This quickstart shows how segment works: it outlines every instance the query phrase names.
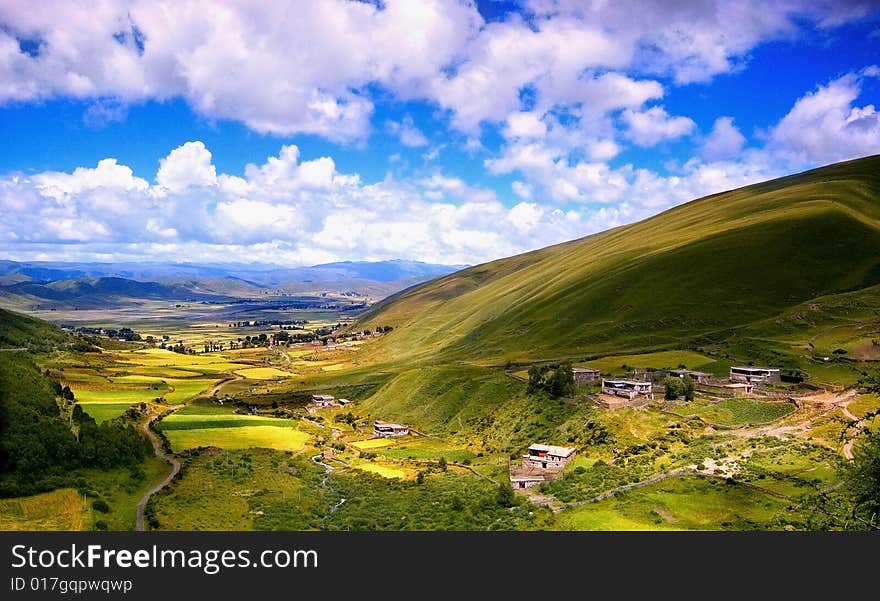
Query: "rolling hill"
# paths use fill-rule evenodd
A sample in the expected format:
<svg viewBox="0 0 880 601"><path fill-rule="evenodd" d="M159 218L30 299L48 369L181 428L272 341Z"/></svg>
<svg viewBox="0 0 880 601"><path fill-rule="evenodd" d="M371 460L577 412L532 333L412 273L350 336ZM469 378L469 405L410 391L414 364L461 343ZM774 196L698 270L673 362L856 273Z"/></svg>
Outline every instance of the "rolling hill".
<svg viewBox="0 0 880 601"><path fill-rule="evenodd" d="M850 319L876 319L880 305L880 155L837 164L695 200L645 220L569 242L462 270L391 296L363 315L355 328L391 325L396 329L374 350L379 361L430 359L433 363L464 360L481 362L528 361L726 343L743 336L763 336Z"/></svg>

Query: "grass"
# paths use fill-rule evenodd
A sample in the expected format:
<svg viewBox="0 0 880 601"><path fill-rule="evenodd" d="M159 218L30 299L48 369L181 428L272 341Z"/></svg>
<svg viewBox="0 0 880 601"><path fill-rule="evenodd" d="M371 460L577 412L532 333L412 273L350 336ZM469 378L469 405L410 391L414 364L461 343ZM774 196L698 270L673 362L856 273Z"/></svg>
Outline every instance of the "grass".
<svg viewBox="0 0 880 601"><path fill-rule="evenodd" d="M227 449L239 449L255 447L283 450L301 450L309 438L309 434L298 429L298 422L294 421L267 417L230 414L212 414L174 414L161 421L159 427L168 438L174 451L179 452L186 449L211 446Z"/></svg>
<svg viewBox="0 0 880 601"><path fill-rule="evenodd" d="M221 380L214 379L167 379L167 383L174 389L165 393L164 397L169 404L177 404L182 403L210 389Z"/></svg>
<svg viewBox="0 0 880 601"><path fill-rule="evenodd" d="M118 417L124 414L126 410L133 405L130 403L84 403L80 402L79 404L87 414L91 416L98 423Z"/></svg>
<svg viewBox="0 0 880 601"><path fill-rule="evenodd" d="M369 450L376 449L388 446L392 444L392 441L386 438L377 438L360 441L352 442L351 446L361 450Z"/></svg>
<svg viewBox="0 0 880 601"><path fill-rule="evenodd" d="M292 456L274 451L258 449L222 452L191 452L182 458L183 467L179 477L173 484L154 497L150 503L162 530L253 530L259 527L261 515L269 507L284 515L284 524L288 529L311 530L319 528L319 515L326 511L329 503L320 484L324 471L303 456Z"/></svg>
<svg viewBox="0 0 880 601"><path fill-rule="evenodd" d="M660 369L665 368L676 368L682 363L690 369L702 371L710 371L717 366L717 362L713 359L702 354L686 350L684 351L665 351L650 353L627 355L615 355L589 361L579 365L596 369L603 373L622 373L622 368L624 364L630 367L645 368L652 367ZM727 374L727 369L722 369L720 375Z"/></svg>
<svg viewBox="0 0 880 601"><path fill-rule="evenodd" d="M250 379L268 380L272 379L287 378L292 377L291 373L276 368L266 367L258 367L256 368L240 369L234 372L243 377Z"/></svg>
<svg viewBox="0 0 880 601"><path fill-rule="evenodd" d="M749 424L758 424L770 422L785 416L794 411L796 407L792 404L780 402L767 402L745 399L729 399L718 403L712 403L697 401L682 404L675 407L672 411L685 415L697 415L709 423L727 426L741 426Z"/></svg>
<svg viewBox="0 0 880 601"><path fill-rule="evenodd" d="M872 394L864 394L859 396L848 404L848 410L854 415L860 418L866 415L867 413L877 411L880 407L880 395Z"/></svg>
<svg viewBox="0 0 880 601"><path fill-rule="evenodd" d="M471 461L477 457L474 452L465 449L447 448L423 448L407 446L403 447L377 450L377 454L390 458L403 459L434 460L438 460L442 457L451 462L460 462Z"/></svg>
<svg viewBox="0 0 880 601"><path fill-rule="evenodd" d="M150 456L141 466L143 474L136 474L129 470L118 469L109 471L94 469L81 471L89 492L89 503L99 497L109 505L110 511L106 513L101 513L89 508L93 520L102 520L106 522L109 530L134 530L135 526L137 504L145 492L164 478L171 469L166 462Z"/></svg>
<svg viewBox="0 0 880 601"><path fill-rule="evenodd" d="M76 400L80 402L89 404L100 403L108 403L115 404L126 403L130 405L135 403L152 401L164 393L160 390L155 390L147 388L119 388L96 390L81 390L74 385L70 387L74 393Z"/></svg>
<svg viewBox="0 0 880 601"><path fill-rule="evenodd" d="M37 495L8 499L0 499L0 531L80 531L90 529L91 519L83 498L75 489L64 488Z"/></svg>
<svg viewBox="0 0 880 601"><path fill-rule="evenodd" d="M407 477L407 470L400 468L382 464L366 462L363 462L356 465L355 467L360 470L376 474L385 478L403 478Z"/></svg>
<svg viewBox="0 0 880 601"><path fill-rule="evenodd" d="M599 502L564 511L560 517L560 528L567 530L703 530L779 529L790 523L798 523L798 516L788 510L786 502L742 486L732 485L712 479L691 477L677 477L653 485L633 490Z"/></svg>

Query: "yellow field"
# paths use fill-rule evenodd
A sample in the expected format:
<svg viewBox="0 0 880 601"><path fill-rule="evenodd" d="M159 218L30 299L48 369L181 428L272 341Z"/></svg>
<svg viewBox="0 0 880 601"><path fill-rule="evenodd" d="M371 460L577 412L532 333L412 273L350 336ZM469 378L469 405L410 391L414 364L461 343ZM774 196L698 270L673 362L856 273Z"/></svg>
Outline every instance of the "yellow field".
<svg viewBox="0 0 880 601"><path fill-rule="evenodd" d="M169 430L165 432L175 452L201 446L212 446L228 449L250 448L254 447L296 451L304 447L309 438L309 434L292 428L264 425L247 426L226 428L214 428L179 430Z"/></svg>
<svg viewBox="0 0 880 601"><path fill-rule="evenodd" d="M323 371L335 371L342 370L348 367L348 364L334 364L321 367Z"/></svg>
<svg viewBox="0 0 880 601"><path fill-rule="evenodd" d="M28 497L0 499L0 531L33 531L37 530L76 531L86 530L89 515L84 508L82 499L75 489L66 488Z"/></svg>
<svg viewBox="0 0 880 601"><path fill-rule="evenodd" d="M401 468L366 462L364 463L355 465L356 468L365 471L377 474L386 478L405 478L407 475L407 471Z"/></svg>
<svg viewBox="0 0 880 601"><path fill-rule="evenodd" d="M391 445L392 443L389 439L383 438L377 438L375 439L370 439L351 443L351 447L352 446L361 450L365 450L384 447Z"/></svg>
<svg viewBox="0 0 880 601"><path fill-rule="evenodd" d="M253 367L255 368L241 369L235 371L236 374L250 379L269 379L288 378L294 375L289 372L283 371L279 369L270 367Z"/></svg>

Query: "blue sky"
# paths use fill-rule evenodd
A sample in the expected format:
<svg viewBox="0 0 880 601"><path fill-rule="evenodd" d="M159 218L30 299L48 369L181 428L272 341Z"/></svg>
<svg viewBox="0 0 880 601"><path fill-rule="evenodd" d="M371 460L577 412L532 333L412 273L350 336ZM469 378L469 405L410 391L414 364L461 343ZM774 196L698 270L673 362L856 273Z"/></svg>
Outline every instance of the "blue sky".
<svg viewBox="0 0 880 601"><path fill-rule="evenodd" d="M676 3L531 1L526 2L388 1L379 6L342 0L275 2L266 7L187 0L162 8L154 2L107 0L86 11L70 3L6 2L0 9L0 205L0 259L258 261L295 265L337 260L413 259L441 263L475 263L540 247L641 219L693 198L833 162L880 152L880 13L867 2L789 2L774 7L762 2L682 1Z"/></svg>

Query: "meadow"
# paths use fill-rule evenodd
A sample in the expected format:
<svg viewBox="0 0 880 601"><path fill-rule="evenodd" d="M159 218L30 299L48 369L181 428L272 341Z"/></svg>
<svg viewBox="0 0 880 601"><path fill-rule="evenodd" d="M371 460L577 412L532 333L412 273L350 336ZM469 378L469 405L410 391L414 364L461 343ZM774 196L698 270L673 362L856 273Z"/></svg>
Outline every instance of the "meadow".
<svg viewBox="0 0 880 601"><path fill-rule="evenodd" d="M750 424L754 425L768 423L792 413L795 409L794 404L782 402L772 402L744 399L728 399L720 402L695 401L678 404L671 411L684 415L693 415L698 416L709 423L725 426L742 426Z"/></svg>
<svg viewBox="0 0 880 601"><path fill-rule="evenodd" d="M239 449L256 447L295 451L302 449L309 439L309 435L298 429L298 421L268 417L225 413L215 414L206 413L193 414L178 412L160 421L159 429L167 436L173 451L178 452L188 449L211 446L226 449Z"/></svg>

